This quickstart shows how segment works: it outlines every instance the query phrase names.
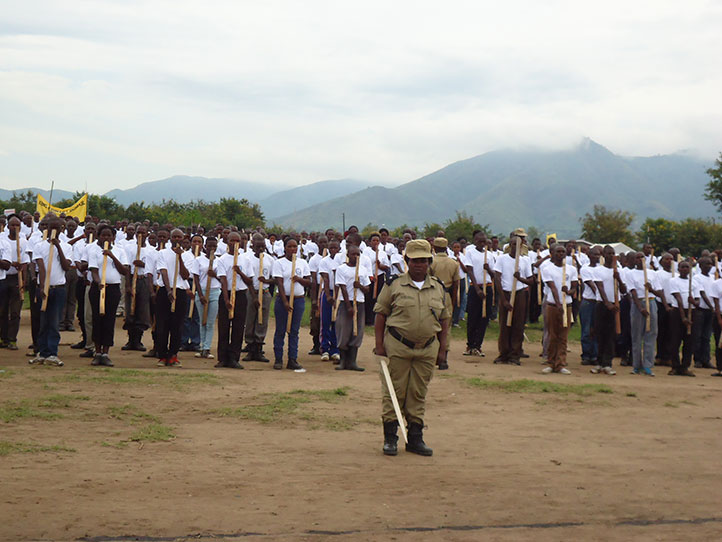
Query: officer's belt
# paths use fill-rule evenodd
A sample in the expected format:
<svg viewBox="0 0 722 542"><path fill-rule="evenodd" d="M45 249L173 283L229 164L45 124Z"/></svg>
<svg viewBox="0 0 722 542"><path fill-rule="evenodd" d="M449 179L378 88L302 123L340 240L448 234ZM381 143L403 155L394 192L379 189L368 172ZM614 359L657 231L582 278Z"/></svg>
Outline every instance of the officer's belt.
<svg viewBox="0 0 722 542"><path fill-rule="evenodd" d="M433 335L429 340L424 343L415 343L405 338L393 327L388 328L390 335L406 346L413 349L423 349L431 345L435 338Z"/></svg>

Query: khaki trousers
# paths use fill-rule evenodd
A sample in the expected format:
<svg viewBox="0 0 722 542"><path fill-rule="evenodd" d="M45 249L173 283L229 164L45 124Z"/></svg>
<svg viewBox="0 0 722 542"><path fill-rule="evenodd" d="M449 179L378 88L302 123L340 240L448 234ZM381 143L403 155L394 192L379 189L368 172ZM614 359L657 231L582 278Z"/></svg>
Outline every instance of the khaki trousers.
<svg viewBox="0 0 722 542"><path fill-rule="evenodd" d="M571 305L567 305L567 326L563 327L563 320L562 311L554 304L546 304L545 321L546 323L548 320L549 330L548 362L554 371L558 372L562 367L566 366L567 342L570 324L571 309Z"/></svg>

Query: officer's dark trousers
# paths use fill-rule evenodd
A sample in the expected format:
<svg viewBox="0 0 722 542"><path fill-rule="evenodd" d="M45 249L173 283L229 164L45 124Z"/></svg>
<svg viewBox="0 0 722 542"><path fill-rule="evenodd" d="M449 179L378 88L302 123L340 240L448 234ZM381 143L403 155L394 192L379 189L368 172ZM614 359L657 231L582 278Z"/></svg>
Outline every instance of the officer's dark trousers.
<svg viewBox="0 0 722 542"><path fill-rule="evenodd" d="M513 307L512 325L507 327L508 312L502 303L499 304L499 327L500 329L498 343L499 356L500 360L518 362L521 358L529 292L527 288L517 291ZM504 297L510 301L511 297L511 291L504 291Z"/></svg>
<svg viewBox="0 0 722 542"><path fill-rule="evenodd" d="M377 275L378 286L377 287L376 297L373 297L374 289L375 288L373 282L369 287L369 293L366 297L365 304L366 326L373 326L375 321L375 314L372 308L375 306L377 298L380 294L385 283L385 274Z"/></svg>
<svg viewBox="0 0 722 542"><path fill-rule="evenodd" d="M487 285L486 289L485 300L487 312L487 316L482 318L482 310L483 304L482 299L478 296L474 287L470 287L468 296L467 309L468 318L467 325L467 347L470 349L481 349L491 313L491 307L493 306L491 293L492 289L491 285Z"/></svg>
<svg viewBox="0 0 722 542"><path fill-rule="evenodd" d="M678 372L689 368L692 360L693 350L693 341L692 334L687 334L687 326L683 324L681 315L678 308L674 308L669 315L668 328L668 333L670 337L671 359L673 369ZM682 348L682 356L680 360L680 345ZM693 322L694 320L694 311L693 312Z"/></svg>
<svg viewBox="0 0 722 542"><path fill-rule="evenodd" d="M603 367L611 367L615 348L615 315L614 311L608 309L603 302L598 302L595 308L594 328L597 344L597 356L598 364Z"/></svg>
<svg viewBox="0 0 722 542"><path fill-rule="evenodd" d="M172 305L168 297L167 291L165 287L160 287L157 293L156 300L156 335L157 339L156 348L156 352L159 359L168 359L177 355L181 344L181 337L183 320L188 311L188 296L186 290L182 289L176 289L176 302L175 311L172 311Z"/></svg>
<svg viewBox="0 0 722 542"><path fill-rule="evenodd" d="M316 305L318 298L312 300L312 305L309 323L309 333L312 339L313 345L313 349L320 351L321 343L321 324L320 305Z"/></svg>
<svg viewBox="0 0 722 542"><path fill-rule="evenodd" d="M248 301L246 290L240 290L236 292L234 308L232 320L229 316L229 312L222 295L219 301L217 332L218 339L217 356L219 362L224 363L232 363L239 362L244 334Z"/></svg>

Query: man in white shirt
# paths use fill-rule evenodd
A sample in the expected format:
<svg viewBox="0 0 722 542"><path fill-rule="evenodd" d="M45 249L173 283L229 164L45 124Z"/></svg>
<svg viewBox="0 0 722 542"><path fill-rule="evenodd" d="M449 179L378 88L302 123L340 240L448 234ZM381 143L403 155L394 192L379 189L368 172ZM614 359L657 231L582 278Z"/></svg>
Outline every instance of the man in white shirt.
<svg viewBox="0 0 722 542"><path fill-rule="evenodd" d="M695 368L713 369L714 367L711 363L710 343L712 334L712 324L714 316L714 305L711 299L713 290L714 275L712 259L708 255L697 260L700 271L693 279L697 281L700 292L700 305L695 311L695 315L692 333L693 334L694 352L693 358Z"/></svg>
<svg viewBox="0 0 722 542"><path fill-rule="evenodd" d="M146 277L146 272L149 256L153 249L147 245L147 227L141 224L136 229L132 224L127 226L127 231L134 231L135 237L132 241L128 240L121 245L130 264L129 286L125 290L125 315L124 328L128 333L128 343L122 347L122 350L147 351L142 342L143 333L151 326L150 299L151 291L150 285ZM133 278L135 274L135 301L133 301Z"/></svg>
<svg viewBox="0 0 722 542"><path fill-rule="evenodd" d="M692 332L694 309L699 305L700 299L699 285L694 279L690 280L691 267L688 261L683 261L678 264L678 275L670 280L669 289L671 295L670 304L673 308L670 314L669 332L672 357L672 369L667 374L677 376L696 376L693 372L689 370L694 350L694 344L692 338ZM681 346L682 352L681 360L679 354Z"/></svg>
<svg viewBox="0 0 722 542"><path fill-rule="evenodd" d="M581 266L580 275L582 291L579 313L579 318L581 330L581 335L582 353L581 357L582 365L586 365L597 366L597 341L592 336L592 330L594 327L594 316L596 309L596 305L600 300L595 282L594 272L599 265L601 253L600 247L596 246L590 249L588 254L589 260L589 264Z"/></svg>
<svg viewBox="0 0 722 542"><path fill-rule="evenodd" d="M482 347L485 334L492 311L493 267L495 263L495 256L488 250L485 232L477 232L474 238L475 247L469 247L466 253L467 263L467 272L471 282L467 305L468 318L467 327L467 351L462 355L471 356L483 356Z"/></svg>
<svg viewBox="0 0 722 542"><path fill-rule="evenodd" d="M7 250L7 259L8 267L5 271L4 288L0 293L0 340L3 346L13 350L17 350L17 337L19 329L24 293L21 292L20 284L22 280L23 291L27 289L24 279L27 267L30 262L27 252L28 241L20 232L21 221L17 215L10 215L8 222L7 229L3 237ZM0 245L4 241L0 239Z"/></svg>
<svg viewBox="0 0 722 542"><path fill-rule="evenodd" d="M246 361L270 362L263 352L263 346L267 333L271 301L270 286L275 282L271 275L274 259L272 255L266 251L266 240L261 233L254 233L251 238L251 245L252 251L246 254L247 261L253 272L252 287L249 292L245 329L245 340L248 347L248 355L242 359ZM261 301L259 304L259 289L262 289ZM259 307L262 311L260 322L258 315ZM263 256L263 264L261 269L261 256Z"/></svg>
<svg viewBox="0 0 722 542"><path fill-rule="evenodd" d="M626 292L626 287L622 281L619 272L616 268L616 258L614 250L610 245L606 245L603 250L604 265L595 267L594 276L598 294L602 300L596 304L595 321L595 334L597 338L598 352L598 364L590 370L593 374L604 373L608 375L616 374L612 367L612 361L614 356L615 346L616 322L617 314L620 310L618 299L619 295ZM615 301L615 282L619 293Z"/></svg>

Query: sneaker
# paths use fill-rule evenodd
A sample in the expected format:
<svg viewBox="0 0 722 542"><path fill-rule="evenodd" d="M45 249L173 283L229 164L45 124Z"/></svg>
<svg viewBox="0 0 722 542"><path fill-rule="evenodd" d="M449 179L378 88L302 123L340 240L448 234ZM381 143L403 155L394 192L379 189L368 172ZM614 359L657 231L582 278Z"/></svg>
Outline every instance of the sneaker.
<svg viewBox="0 0 722 542"><path fill-rule="evenodd" d="M635 375L639 375L641 374L641 370L636 368L634 368L630 373L630 374Z"/></svg>
<svg viewBox="0 0 722 542"><path fill-rule="evenodd" d="M332 355L331 356L331 360L336 361L340 361L340 354L336 353Z"/></svg>
<svg viewBox="0 0 722 542"><path fill-rule="evenodd" d="M94 348L87 348L83 353L79 354L79 357L84 358L94 358L95 354Z"/></svg>
<svg viewBox="0 0 722 542"><path fill-rule="evenodd" d="M182 365L179 359L174 355L173 357L169 359L167 365L171 367L180 368L182 368Z"/></svg>
<svg viewBox="0 0 722 542"><path fill-rule="evenodd" d="M713 373L709 376L718 377L722 377L722 371L714 373Z"/></svg>
<svg viewBox="0 0 722 542"><path fill-rule="evenodd" d="M168 360L162 358L160 359L159 359L156 365L158 367L166 367L168 364Z"/></svg>
<svg viewBox="0 0 722 542"><path fill-rule="evenodd" d="M60 367L64 365L63 361L62 361L56 356L49 356L49 357L45 359L45 364L53 366L57 366Z"/></svg>
<svg viewBox="0 0 722 542"><path fill-rule="evenodd" d="M304 368L295 360L291 359L289 359L287 363L287 369L294 370L294 372L302 373L306 372Z"/></svg>
<svg viewBox="0 0 722 542"><path fill-rule="evenodd" d="M31 365L43 365L46 359L42 357L38 355L38 356L35 357L27 361Z"/></svg>
<svg viewBox="0 0 722 542"><path fill-rule="evenodd" d="M274 362L273 369L278 370L282 370L283 368L283 361L278 359Z"/></svg>
<svg viewBox="0 0 722 542"><path fill-rule="evenodd" d="M550 367L546 367L540 371L544 374L549 374L553 372L553 368L549 366Z"/></svg>
<svg viewBox="0 0 722 542"><path fill-rule="evenodd" d="M559 372L564 375L570 375L571 373L571 371L566 368L561 368Z"/></svg>
<svg viewBox="0 0 722 542"><path fill-rule="evenodd" d="M485 357L485 353L480 349L476 349L475 351L476 353L475 355L482 357Z"/></svg>
<svg viewBox="0 0 722 542"><path fill-rule="evenodd" d="M113 367L114 365L109 357L107 353L105 353L101 355L101 359L100 364L107 367Z"/></svg>
<svg viewBox="0 0 722 542"><path fill-rule="evenodd" d="M98 353L99 354L96 354L91 362L91 366L101 366L102 354Z"/></svg>
<svg viewBox="0 0 722 542"><path fill-rule="evenodd" d="M9 341L7 344L7 348L10 350L17 351L18 349L17 342L15 341Z"/></svg>
<svg viewBox="0 0 722 542"><path fill-rule="evenodd" d="M81 341L72 345L71 344L71 349L85 349L85 343L82 339Z"/></svg>
<svg viewBox="0 0 722 542"><path fill-rule="evenodd" d="M601 371L602 373L602 367L598 365L596 365L590 369L590 372L593 374L599 374Z"/></svg>
<svg viewBox="0 0 722 542"><path fill-rule="evenodd" d="M322 360L320 361L329 361L330 357L328 352L323 352L320 359Z"/></svg>
<svg viewBox="0 0 722 542"><path fill-rule="evenodd" d="M613 367L604 367L603 370L604 373L611 376L612 375L616 375L616 371L611 368Z"/></svg>
<svg viewBox="0 0 722 542"><path fill-rule="evenodd" d="M205 358L206 359L214 359L214 355L209 352L211 351L207 351Z"/></svg>
<svg viewBox="0 0 722 542"><path fill-rule="evenodd" d="M452 323L452 327L457 328L461 327L460 326L458 323L454 323L453 325Z"/></svg>
<svg viewBox="0 0 722 542"><path fill-rule="evenodd" d="M654 377L655 375L651 368L644 368L643 371L644 375Z"/></svg>
<svg viewBox="0 0 722 542"><path fill-rule="evenodd" d="M468 347L462 355L465 356L470 356L474 355L474 349Z"/></svg>

